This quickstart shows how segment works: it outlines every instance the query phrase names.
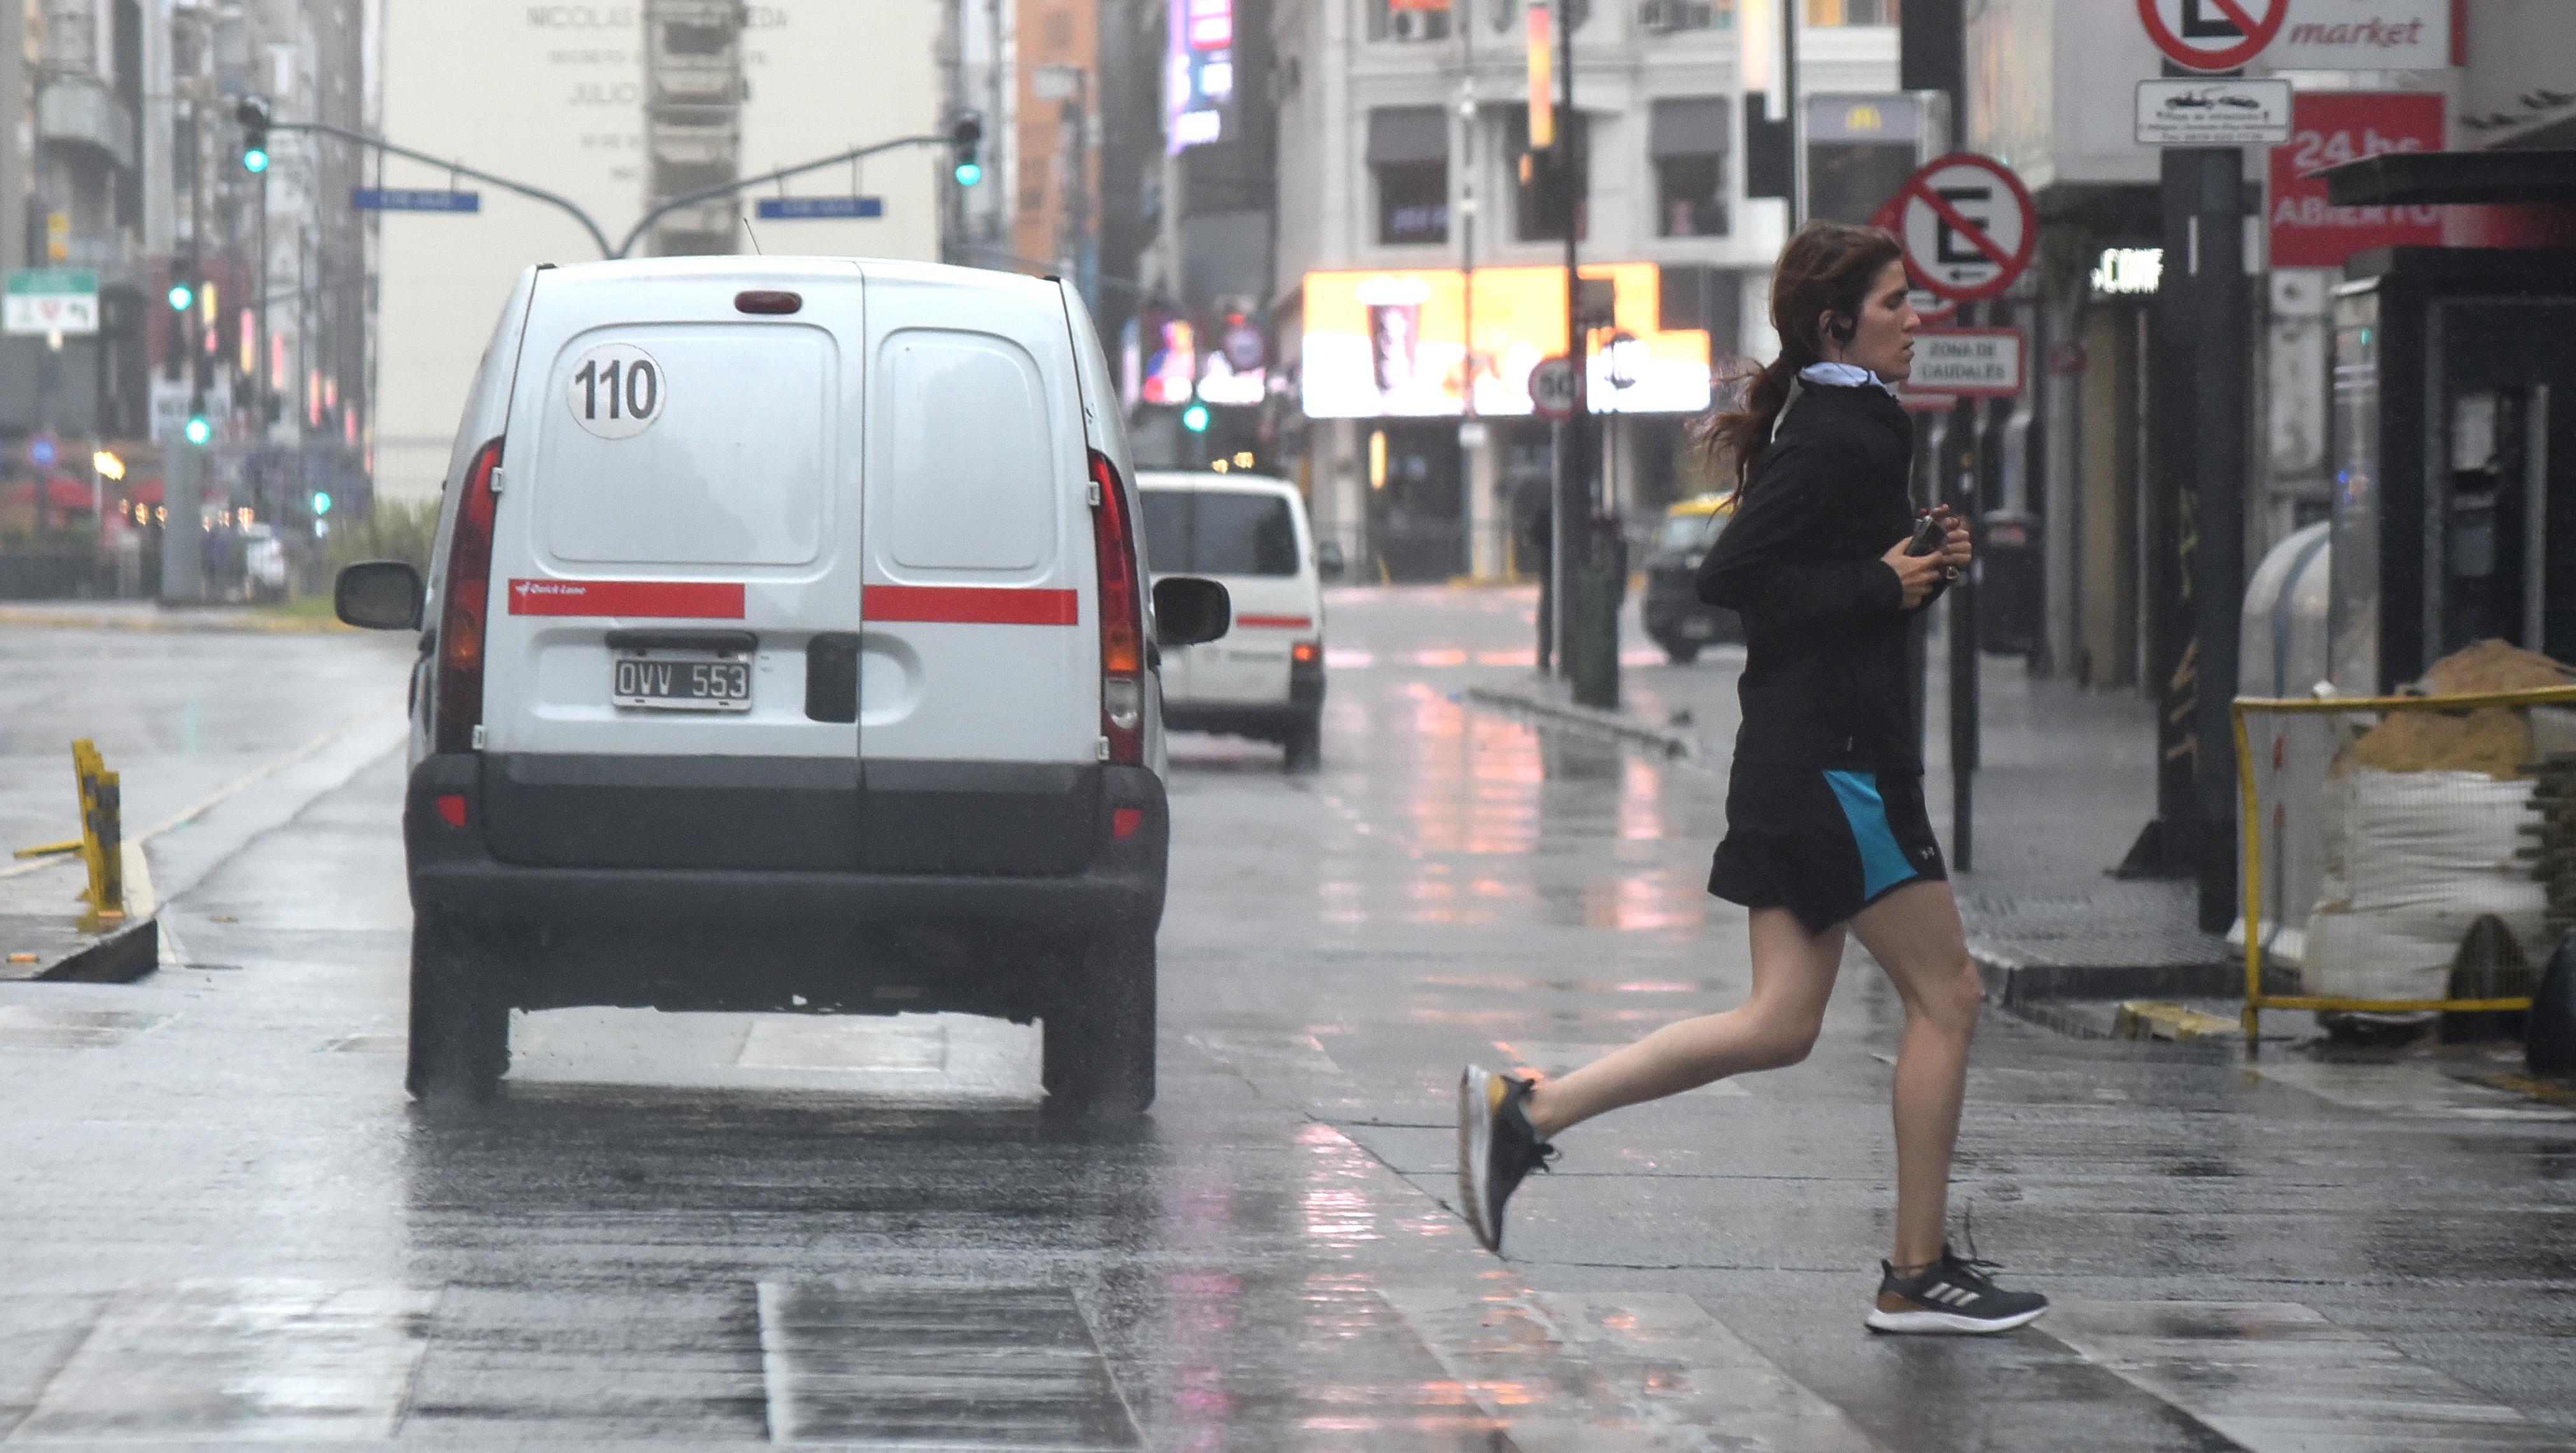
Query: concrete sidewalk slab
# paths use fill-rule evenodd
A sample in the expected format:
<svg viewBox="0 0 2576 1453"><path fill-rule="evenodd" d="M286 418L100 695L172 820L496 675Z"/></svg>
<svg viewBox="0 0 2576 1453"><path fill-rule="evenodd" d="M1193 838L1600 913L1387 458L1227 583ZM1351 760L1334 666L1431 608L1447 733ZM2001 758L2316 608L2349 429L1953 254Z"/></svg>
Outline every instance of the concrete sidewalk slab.
<svg viewBox="0 0 2576 1453"><path fill-rule="evenodd" d="M99 933L84 932L79 925L87 872L77 854L43 866L40 871L0 879L0 969L0 981L42 980L64 982L131 983L151 973L157 965L159 949L157 905L146 855L139 844L127 843L122 854L128 913L124 922Z"/></svg>

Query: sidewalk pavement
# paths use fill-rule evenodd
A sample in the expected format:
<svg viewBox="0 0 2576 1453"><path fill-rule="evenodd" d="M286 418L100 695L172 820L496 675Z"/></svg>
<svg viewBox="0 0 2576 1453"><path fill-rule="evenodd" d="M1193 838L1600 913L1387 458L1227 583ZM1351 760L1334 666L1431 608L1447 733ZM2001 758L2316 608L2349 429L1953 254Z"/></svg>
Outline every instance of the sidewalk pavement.
<svg viewBox="0 0 2576 1453"><path fill-rule="evenodd" d="M1953 872L1954 887L1974 954L1998 1002L2018 1009L2033 1001L2241 997L2241 965L2221 936L2199 932L2193 882L2120 880L2109 875L2154 812L2154 705L2130 692L2087 692L2061 681L2033 680L2020 659L1990 656L1981 661L1982 768L1973 779L1974 870ZM1488 673L1467 694L1474 703L1542 718L1567 729L1618 735L1637 746L1724 773L1739 720L1735 691L1742 647L1710 648L1692 666L1631 666L1622 672L1622 707L1613 714L1573 706L1564 683L1523 671ZM1927 712L1925 796L1946 848L1954 844L1944 651L1936 636ZM2079 1034L2108 1031L2108 1010L2100 1023L2042 1015Z"/></svg>
<svg viewBox="0 0 2576 1453"><path fill-rule="evenodd" d="M0 627L96 629L166 632L307 633L351 630L326 613L233 603L166 605L154 600L34 600L0 604Z"/></svg>

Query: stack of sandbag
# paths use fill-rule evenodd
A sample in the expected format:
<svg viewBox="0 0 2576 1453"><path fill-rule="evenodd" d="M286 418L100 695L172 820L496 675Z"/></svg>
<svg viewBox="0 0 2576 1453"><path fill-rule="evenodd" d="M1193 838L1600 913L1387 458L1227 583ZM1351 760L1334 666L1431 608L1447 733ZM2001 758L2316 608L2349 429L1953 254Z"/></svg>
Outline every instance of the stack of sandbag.
<svg viewBox="0 0 2576 1453"><path fill-rule="evenodd" d="M2497 916L2532 962L2545 955L2546 894L2521 850L2527 825L2534 821L2533 783L2526 774L2534 748L2530 718L2508 707L2459 712L2391 711L2338 756L2326 783L2324 878L2306 938L2302 981L2309 993L2361 998L2430 1000L2445 997L2449 968L2462 941L2479 916ZM2567 670L2545 657L2488 640L2437 663L2416 688L2426 695L2459 695L2568 684Z"/></svg>

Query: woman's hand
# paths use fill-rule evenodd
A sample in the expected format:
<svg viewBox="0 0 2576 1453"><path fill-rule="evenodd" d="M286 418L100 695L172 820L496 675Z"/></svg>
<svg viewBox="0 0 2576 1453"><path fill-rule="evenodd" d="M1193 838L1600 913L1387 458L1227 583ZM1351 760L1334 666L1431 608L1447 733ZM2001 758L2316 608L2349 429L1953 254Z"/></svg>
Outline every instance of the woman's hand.
<svg viewBox="0 0 2576 1453"><path fill-rule="evenodd" d="M1956 579L1972 559L1973 549L1967 523L1946 505L1932 512L1944 527L1941 548L1930 554L1916 555L1907 553L1910 540L1901 540L1881 558L1898 576L1902 590L1902 607L1908 611L1918 607L1944 579Z"/></svg>

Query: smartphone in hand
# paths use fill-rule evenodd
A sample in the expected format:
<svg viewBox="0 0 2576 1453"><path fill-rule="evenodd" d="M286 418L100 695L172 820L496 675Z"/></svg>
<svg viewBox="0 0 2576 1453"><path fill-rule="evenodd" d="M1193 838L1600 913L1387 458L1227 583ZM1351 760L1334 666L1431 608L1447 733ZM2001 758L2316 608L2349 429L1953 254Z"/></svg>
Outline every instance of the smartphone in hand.
<svg viewBox="0 0 2576 1453"><path fill-rule="evenodd" d="M1935 554L1941 549L1946 537L1946 526L1939 514L1927 513L1919 520L1904 552L1912 557Z"/></svg>

